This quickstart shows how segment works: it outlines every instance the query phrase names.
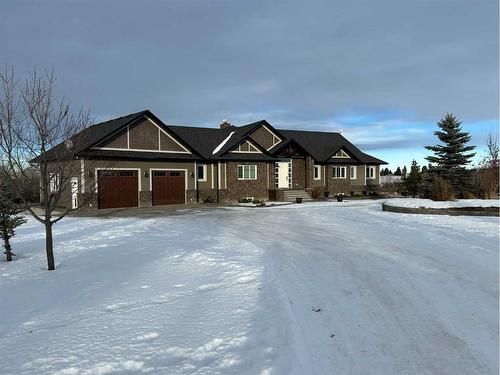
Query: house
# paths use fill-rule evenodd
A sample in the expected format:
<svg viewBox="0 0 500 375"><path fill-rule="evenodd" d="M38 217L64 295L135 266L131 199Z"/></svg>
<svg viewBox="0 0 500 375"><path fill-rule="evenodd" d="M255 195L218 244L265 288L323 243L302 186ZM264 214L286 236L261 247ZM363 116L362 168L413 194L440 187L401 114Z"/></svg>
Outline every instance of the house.
<svg viewBox="0 0 500 375"><path fill-rule="evenodd" d="M232 126L226 121L217 128L209 128L167 125L147 109L146 110L91 126L80 133L81 142L76 145L75 158L67 163L80 163L78 176L74 176L66 194L65 205L77 207L79 200L87 202L85 208L105 208L179 204L193 202L211 202L234 201L247 197L266 200L292 200L295 196L318 197L340 193L348 194L367 193L376 190L379 185L379 168L385 162L362 152L339 133L289 130L277 129L264 120L241 126ZM46 152L49 154L62 144Z"/></svg>

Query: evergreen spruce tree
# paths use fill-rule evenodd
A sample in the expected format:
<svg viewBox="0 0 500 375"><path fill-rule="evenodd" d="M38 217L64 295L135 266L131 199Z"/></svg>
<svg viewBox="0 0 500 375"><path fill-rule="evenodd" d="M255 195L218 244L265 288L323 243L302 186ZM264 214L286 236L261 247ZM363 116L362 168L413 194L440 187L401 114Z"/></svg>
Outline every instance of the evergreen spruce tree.
<svg viewBox="0 0 500 375"><path fill-rule="evenodd" d="M407 170L406 166L403 166L402 173L402 174L405 178L407 174Z"/></svg>
<svg viewBox="0 0 500 375"><path fill-rule="evenodd" d="M406 178L404 178L404 183L407 190L410 195L415 198L419 194L422 182L422 178L419 165L413 159L410 171Z"/></svg>
<svg viewBox="0 0 500 375"><path fill-rule="evenodd" d="M0 237L4 242L5 253L7 261L12 261L12 257L13 255L11 247L10 240L15 234L15 229L26 222L26 219L22 216L20 216L21 210L19 205L15 203L13 191L5 174L6 173L1 173L0 178Z"/></svg>
<svg viewBox="0 0 500 375"><path fill-rule="evenodd" d="M440 129L434 133L442 144L431 146L426 146L426 148L435 154L426 158L432 165L431 172L449 182L453 187L456 193L462 197L466 196L471 187L471 172L465 168L476 154L470 151L475 150L475 146L467 145L471 138L470 133L462 131L461 123L453 114L449 113L437 123Z"/></svg>
<svg viewBox="0 0 500 375"><path fill-rule="evenodd" d="M396 176L401 176L402 173L400 167L397 167L397 168L394 174Z"/></svg>

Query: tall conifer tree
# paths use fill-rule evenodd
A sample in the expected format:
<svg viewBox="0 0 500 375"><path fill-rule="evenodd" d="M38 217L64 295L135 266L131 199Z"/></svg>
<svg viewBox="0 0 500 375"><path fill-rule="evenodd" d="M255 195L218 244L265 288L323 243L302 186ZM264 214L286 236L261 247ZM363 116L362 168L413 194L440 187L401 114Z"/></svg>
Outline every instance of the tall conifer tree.
<svg viewBox="0 0 500 375"><path fill-rule="evenodd" d="M450 182L457 194L464 197L471 186L471 172L465 168L476 154L472 152L476 146L467 145L471 138L470 133L462 131L461 122L453 114L449 113L436 124L441 129L434 132L441 144L425 147L435 154L426 158L432 165L432 172L442 178Z"/></svg>

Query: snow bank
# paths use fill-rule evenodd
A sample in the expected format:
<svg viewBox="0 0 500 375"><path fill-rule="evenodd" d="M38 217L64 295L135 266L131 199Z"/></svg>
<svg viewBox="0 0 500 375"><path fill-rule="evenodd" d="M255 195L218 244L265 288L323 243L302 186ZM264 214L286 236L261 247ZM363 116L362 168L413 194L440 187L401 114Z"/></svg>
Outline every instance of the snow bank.
<svg viewBox="0 0 500 375"><path fill-rule="evenodd" d="M381 202L391 206L413 208L418 208L422 207L427 208L447 208L470 207L500 207L500 200L490 199L492 200L468 199L463 199L452 201L434 201L429 199L411 198L393 198L382 200Z"/></svg>

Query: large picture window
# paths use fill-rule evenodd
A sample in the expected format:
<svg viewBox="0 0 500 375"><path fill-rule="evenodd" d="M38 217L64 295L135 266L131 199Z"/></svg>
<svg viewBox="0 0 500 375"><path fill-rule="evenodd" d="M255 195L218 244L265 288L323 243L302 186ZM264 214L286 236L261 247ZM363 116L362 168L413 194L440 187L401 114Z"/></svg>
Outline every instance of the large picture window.
<svg viewBox="0 0 500 375"><path fill-rule="evenodd" d="M241 180L253 180L257 179L257 166L255 165L238 165L237 174L238 172L238 179Z"/></svg>
<svg viewBox="0 0 500 375"><path fill-rule="evenodd" d="M374 166L367 166L366 169L366 178L369 179L375 179L376 177L375 173L376 167Z"/></svg>
<svg viewBox="0 0 500 375"><path fill-rule="evenodd" d="M335 166L337 167L333 167L333 178L346 178L346 167L344 166Z"/></svg>

